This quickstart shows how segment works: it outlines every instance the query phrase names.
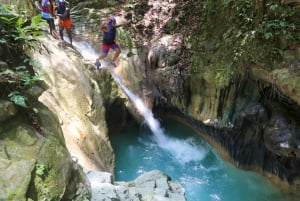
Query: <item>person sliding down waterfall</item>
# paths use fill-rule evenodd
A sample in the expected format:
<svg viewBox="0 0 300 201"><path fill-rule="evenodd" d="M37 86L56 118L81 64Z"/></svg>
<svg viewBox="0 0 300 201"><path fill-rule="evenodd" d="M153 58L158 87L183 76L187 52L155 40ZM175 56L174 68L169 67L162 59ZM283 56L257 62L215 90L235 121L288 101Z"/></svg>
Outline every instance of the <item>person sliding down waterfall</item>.
<svg viewBox="0 0 300 201"><path fill-rule="evenodd" d="M116 28L118 27L116 24L116 19L114 17L110 17L106 18L106 21L99 26L99 29L104 32L103 36L102 53L96 60L96 62L95 64L98 70L101 65L101 64L99 60L101 60L107 57L109 50L112 49L115 51L114 55L111 61L110 60L110 64L116 67L116 63L115 65L116 60L120 54L122 52L121 51L118 44L115 42L116 32Z"/></svg>

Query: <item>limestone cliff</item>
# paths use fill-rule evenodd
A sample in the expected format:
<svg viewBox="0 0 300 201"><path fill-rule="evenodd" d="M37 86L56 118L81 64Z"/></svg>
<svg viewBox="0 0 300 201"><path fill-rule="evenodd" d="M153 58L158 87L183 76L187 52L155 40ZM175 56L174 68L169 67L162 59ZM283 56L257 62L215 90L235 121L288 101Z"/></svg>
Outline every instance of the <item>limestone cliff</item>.
<svg viewBox="0 0 300 201"><path fill-rule="evenodd" d="M129 49L134 47L136 51L129 51L127 57L136 54L139 58L121 68L124 80L131 89L143 97L150 107L159 108L175 108L201 130L206 137L225 150L237 166L259 170L262 174L276 178L299 192L300 141L299 128L299 38L297 30L299 26L299 10L294 10L300 1L278 1L274 0L258 1L188 1L175 0L167 1L150 1L141 1L122 7L111 8L100 14L86 7L90 3L82 2L76 7L82 9L81 15L90 17L92 28L86 28L85 23L82 31L94 30L94 24L97 19L113 13L129 21L127 28L132 38L127 35L120 35L122 45ZM41 60L47 74L44 79L51 88L41 97L42 101L58 114L65 136L72 154L80 156L79 161L90 169L103 169L111 171L114 163L113 154L107 135L107 127L104 121L107 108L105 102L112 106L111 111L121 105L123 115L125 104L134 114L134 110L124 96L120 95L109 74L99 71L97 78L92 76L88 66L83 64L73 51L58 51L54 44L44 42L50 52L34 55ZM111 122L126 122L124 115L119 118L110 113ZM81 20L77 26L77 30L81 28ZM93 155L95 149L99 154ZM91 33L93 39L96 33ZM100 78L101 82L95 82ZM65 97L77 97L72 99Z"/></svg>
<svg viewBox="0 0 300 201"><path fill-rule="evenodd" d="M38 99L49 107L58 116L63 132L68 149L73 156L77 157L80 165L89 170L100 170L113 172L114 160L114 155L108 139L108 130L106 122L106 110L105 106L111 97L115 96L118 90L114 90L115 85L108 71L102 71L95 72L89 68L91 63L85 64L83 59L79 54L71 48L66 47L62 48L58 47L59 42L45 37L42 42L47 45L46 50L40 53L37 52L33 55L35 59L41 63L42 67L37 72L46 75L42 78L49 87ZM97 80L101 80L101 83L98 84ZM102 97L106 97L105 101Z"/></svg>

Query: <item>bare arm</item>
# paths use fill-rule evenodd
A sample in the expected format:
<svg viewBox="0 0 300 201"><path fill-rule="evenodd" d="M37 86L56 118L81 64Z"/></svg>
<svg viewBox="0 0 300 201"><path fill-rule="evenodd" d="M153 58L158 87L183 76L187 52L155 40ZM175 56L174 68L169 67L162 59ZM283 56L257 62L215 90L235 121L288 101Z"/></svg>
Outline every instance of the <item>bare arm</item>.
<svg viewBox="0 0 300 201"><path fill-rule="evenodd" d="M99 28L101 31L108 32L109 30L108 25L107 27L107 23L104 23L100 25Z"/></svg>
<svg viewBox="0 0 300 201"><path fill-rule="evenodd" d="M50 14L53 16L54 16L54 12L52 2L51 4L48 0L47 5L48 9Z"/></svg>
<svg viewBox="0 0 300 201"><path fill-rule="evenodd" d="M63 19L68 16L68 15L70 11L68 7L67 7L64 13L62 14L58 14L56 15L62 17L62 19Z"/></svg>

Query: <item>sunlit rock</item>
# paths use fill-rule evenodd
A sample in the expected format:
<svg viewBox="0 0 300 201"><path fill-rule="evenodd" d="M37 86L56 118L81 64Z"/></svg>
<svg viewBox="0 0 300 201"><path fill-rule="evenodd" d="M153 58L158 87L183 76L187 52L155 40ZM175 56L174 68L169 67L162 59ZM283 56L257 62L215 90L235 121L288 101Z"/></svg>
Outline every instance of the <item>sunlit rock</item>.
<svg viewBox="0 0 300 201"><path fill-rule="evenodd" d="M106 173L98 173L99 177L98 179L93 179L91 183L93 191L92 194L92 201L98 201L100 197L102 201L120 200L125 201L137 201L141 200L162 201L185 201L185 191L179 183L171 180L169 176L157 170L152 170L154 171L147 172L143 174L133 181L127 182L109 182L109 180L104 183L101 175Z"/></svg>
<svg viewBox="0 0 300 201"><path fill-rule="evenodd" d="M41 53L34 53L34 58L42 64L43 68L37 69L40 74L47 73L42 79L48 85L48 89L39 97L39 100L49 107L59 118L68 150L74 156L78 158L78 163L88 170L103 170L113 172L114 156L107 134L108 131L105 116L106 111L103 98L106 97L106 102L113 98L113 88L109 72L103 71L96 72L87 66L93 63L87 64L81 56L73 49L67 46L61 47L58 41L45 37L41 41L46 44L47 50Z"/></svg>

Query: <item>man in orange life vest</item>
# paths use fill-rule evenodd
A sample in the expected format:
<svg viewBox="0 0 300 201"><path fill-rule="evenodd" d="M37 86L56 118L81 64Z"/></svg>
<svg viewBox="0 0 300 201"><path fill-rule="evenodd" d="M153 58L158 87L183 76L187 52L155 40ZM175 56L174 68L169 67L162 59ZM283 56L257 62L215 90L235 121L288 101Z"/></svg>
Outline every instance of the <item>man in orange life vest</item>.
<svg viewBox="0 0 300 201"><path fill-rule="evenodd" d="M63 32L65 27L66 29L66 31L68 35L71 45L72 45L72 32L71 27L72 29L72 24L70 16L70 11L69 6L68 8L65 0L58 0L56 7L57 14L55 15L59 16L59 23L58 21L59 29L59 33L62 40L63 40Z"/></svg>

